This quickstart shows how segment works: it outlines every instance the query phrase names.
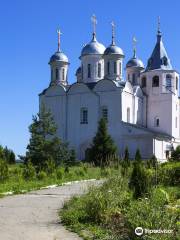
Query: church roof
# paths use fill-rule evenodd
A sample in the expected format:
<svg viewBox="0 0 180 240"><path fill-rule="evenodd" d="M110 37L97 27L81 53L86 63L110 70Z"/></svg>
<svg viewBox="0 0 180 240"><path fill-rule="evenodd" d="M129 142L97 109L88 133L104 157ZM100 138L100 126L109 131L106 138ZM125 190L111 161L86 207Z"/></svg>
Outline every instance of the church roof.
<svg viewBox="0 0 180 240"><path fill-rule="evenodd" d="M173 69L168 56L162 40L162 34L159 28L158 30L157 37L157 41L154 49L152 53L150 58L148 59L148 63L146 69L146 71L158 69L168 70L172 70Z"/></svg>

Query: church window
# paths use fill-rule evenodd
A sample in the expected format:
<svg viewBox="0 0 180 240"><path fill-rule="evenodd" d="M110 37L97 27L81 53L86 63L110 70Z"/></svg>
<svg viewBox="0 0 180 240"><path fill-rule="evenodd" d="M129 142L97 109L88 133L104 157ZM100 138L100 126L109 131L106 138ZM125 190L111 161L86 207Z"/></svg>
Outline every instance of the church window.
<svg viewBox="0 0 180 240"><path fill-rule="evenodd" d="M128 81L130 81L130 74L128 74Z"/></svg>
<svg viewBox="0 0 180 240"><path fill-rule="evenodd" d="M122 65L120 61L119 66L119 74L120 76L122 71L121 68L122 70Z"/></svg>
<svg viewBox="0 0 180 240"><path fill-rule="evenodd" d="M175 119L175 128L177 128L177 116Z"/></svg>
<svg viewBox="0 0 180 240"><path fill-rule="evenodd" d="M130 108L128 106L127 111L127 122L130 123Z"/></svg>
<svg viewBox="0 0 180 240"><path fill-rule="evenodd" d="M81 74L83 80L83 64L81 67Z"/></svg>
<svg viewBox="0 0 180 240"><path fill-rule="evenodd" d="M56 80L59 80L59 70L60 69L56 68Z"/></svg>
<svg viewBox="0 0 180 240"><path fill-rule="evenodd" d="M160 123L160 121L158 117L155 117L155 127L159 127Z"/></svg>
<svg viewBox="0 0 180 240"><path fill-rule="evenodd" d="M63 67L62 72L62 80L65 80L65 69Z"/></svg>
<svg viewBox="0 0 180 240"><path fill-rule="evenodd" d="M142 88L145 87L146 87L146 77L143 77L142 80Z"/></svg>
<svg viewBox="0 0 180 240"><path fill-rule="evenodd" d="M107 65L107 72L109 76L110 73L110 62L108 62Z"/></svg>
<svg viewBox="0 0 180 240"><path fill-rule="evenodd" d="M152 80L152 87L159 87L159 76L154 76Z"/></svg>
<svg viewBox="0 0 180 240"><path fill-rule="evenodd" d="M83 124L88 124L88 109L86 108L81 108L80 117L80 123Z"/></svg>
<svg viewBox="0 0 180 240"><path fill-rule="evenodd" d="M176 77L176 90L178 90L178 77Z"/></svg>
<svg viewBox="0 0 180 240"><path fill-rule="evenodd" d="M132 79L132 83L135 84L136 82L136 78L134 73L133 72Z"/></svg>
<svg viewBox="0 0 180 240"><path fill-rule="evenodd" d="M101 78L101 63L98 63L98 78Z"/></svg>
<svg viewBox="0 0 180 240"><path fill-rule="evenodd" d="M91 64L88 64L88 78L91 78Z"/></svg>
<svg viewBox="0 0 180 240"><path fill-rule="evenodd" d="M166 76L166 87L167 89L171 89L171 86L172 82L171 84L172 78L170 74L169 74L167 75Z"/></svg>
<svg viewBox="0 0 180 240"><path fill-rule="evenodd" d="M117 62L114 62L114 74L117 74Z"/></svg>
<svg viewBox="0 0 180 240"><path fill-rule="evenodd" d="M166 66L168 65L168 62L167 57L164 56L162 59L162 64Z"/></svg>
<svg viewBox="0 0 180 240"><path fill-rule="evenodd" d="M102 107L101 114L102 118L104 118L107 122L108 120L108 111L107 107L103 106L105 107Z"/></svg>

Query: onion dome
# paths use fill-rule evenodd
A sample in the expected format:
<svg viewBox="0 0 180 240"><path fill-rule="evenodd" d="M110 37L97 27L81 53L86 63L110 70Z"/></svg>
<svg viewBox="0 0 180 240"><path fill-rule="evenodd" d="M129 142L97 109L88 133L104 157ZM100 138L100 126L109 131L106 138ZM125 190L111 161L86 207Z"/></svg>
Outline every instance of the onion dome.
<svg viewBox="0 0 180 240"><path fill-rule="evenodd" d="M136 56L132 56L134 57L132 58L127 62L126 67L127 68L131 67L135 67L144 69L144 65L142 61L138 58Z"/></svg>
<svg viewBox="0 0 180 240"><path fill-rule="evenodd" d="M133 37L133 46L134 44L133 49L133 57L127 62L126 67L127 68L133 67L136 68L144 69L144 65L142 61L138 58L137 59L136 52L136 43L137 41L135 37Z"/></svg>
<svg viewBox="0 0 180 240"><path fill-rule="evenodd" d="M110 46L106 48L106 51L105 49L104 55L109 55L113 54L112 55L116 54L119 55L124 56L124 55L123 51L120 47L116 46L115 41L115 26L114 22L111 23L112 27L112 42Z"/></svg>
<svg viewBox="0 0 180 240"><path fill-rule="evenodd" d="M68 62L68 57L62 52L61 51L57 51L56 53L52 55L50 59L50 63L58 61L59 62L67 62L68 64L69 60Z"/></svg>
<svg viewBox="0 0 180 240"><path fill-rule="evenodd" d="M124 56L124 55L123 51L120 47L116 46L115 41L115 26L114 22L111 23L112 27L112 41L110 45L108 46L110 47L107 47L104 53L104 55L118 54L119 55Z"/></svg>
<svg viewBox="0 0 180 240"><path fill-rule="evenodd" d="M61 33L60 30L57 30L58 36L58 48L56 52L51 56L49 63L51 64L53 62L60 62L69 63L68 58L60 49L60 37Z"/></svg>
<svg viewBox="0 0 180 240"><path fill-rule="evenodd" d="M98 42L96 38L95 33L93 33L93 37L90 43L86 44L83 48L81 52L81 57L86 55L90 55L103 54L105 50L105 49L104 45Z"/></svg>

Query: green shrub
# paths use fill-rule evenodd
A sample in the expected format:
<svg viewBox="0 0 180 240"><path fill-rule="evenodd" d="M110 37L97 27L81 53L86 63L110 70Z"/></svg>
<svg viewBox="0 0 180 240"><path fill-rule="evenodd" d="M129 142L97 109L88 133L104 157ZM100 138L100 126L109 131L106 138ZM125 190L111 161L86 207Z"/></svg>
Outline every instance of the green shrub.
<svg viewBox="0 0 180 240"><path fill-rule="evenodd" d="M107 177L111 175L111 170L108 168L101 168L101 176L103 177Z"/></svg>
<svg viewBox="0 0 180 240"><path fill-rule="evenodd" d="M47 175L52 175L55 171L56 168L54 160L51 158L49 158L46 162L46 167L45 168Z"/></svg>
<svg viewBox="0 0 180 240"><path fill-rule="evenodd" d="M85 174L84 170L80 168L81 169L77 169L76 168L75 173L77 176L81 176L81 177L85 176Z"/></svg>
<svg viewBox="0 0 180 240"><path fill-rule="evenodd" d="M45 171L41 171L37 174L37 178L40 180L45 180L43 179L47 178L47 175Z"/></svg>
<svg viewBox="0 0 180 240"><path fill-rule="evenodd" d="M130 187L134 192L134 196L136 199L142 197L143 195L148 193L150 185L150 182L149 177L145 168L143 164L139 158L136 159L134 163L132 173L130 179L129 185Z"/></svg>
<svg viewBox="0 0 180 240"><path fill-rule="evenodd" d="M59 168L58 170L57 168L56 175L57 179L60 180L63 178L63 170Z"/></svg>
<svg viewBox="0 0 180 240"><path fill-rule="evenodd" d="M176 186L180 185L180 162L173 162L169 163L166 163L161 165L158 171L158 178L160 183L165 185Z"/></svg>
<svg viewBox="0 0 180 240"><path fill-rule="evenodd" d="M176 146L178 147L173 151L171 155L171 159L172 161L176 161L180 162L180 146Z"/></svg>
<svg viewBox="0 0 180 240"><path fill-rule="evenodd" d="M7 179L9 175L9 171L8 166L6 161L2 159L0 159L0 181L3 181Z"/></svg>
<svg viewBox="0 0 180 240"><path fill-rule="evenodd" d="M28 162L25 166L23 170L23 176L25 180L31 180L35 179L36 175L36 172L34 167L30 161L28 161Z"/></svg>

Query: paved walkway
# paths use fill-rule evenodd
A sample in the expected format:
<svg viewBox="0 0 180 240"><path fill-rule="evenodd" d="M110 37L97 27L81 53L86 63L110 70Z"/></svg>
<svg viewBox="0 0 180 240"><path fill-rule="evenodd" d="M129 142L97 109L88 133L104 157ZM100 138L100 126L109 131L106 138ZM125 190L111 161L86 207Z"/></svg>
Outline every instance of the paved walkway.
<svg viewBox="0 0 180 240"><path fill-rule="evenodd" d="M10 196L0 199L0 239L5 240L82 240L77 235L66 230L61 224L58 215L58 211L63 205L64 201L76 194L83 194L87 189L90 185L98 184L100 182L87 181L89 182L80 182L69 185L62 186L50 189L45 189L31 192L26 194L20 195Z"/></svg>

